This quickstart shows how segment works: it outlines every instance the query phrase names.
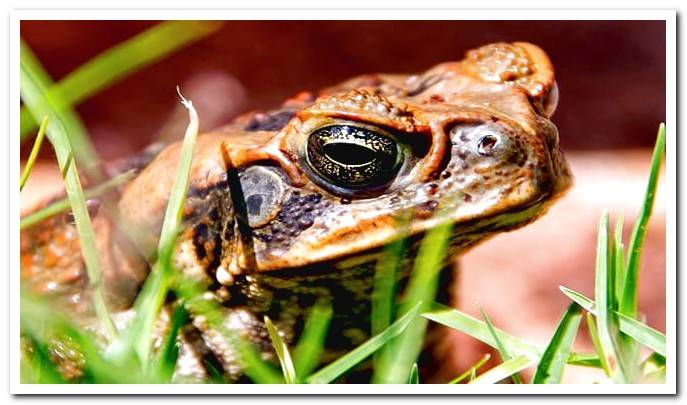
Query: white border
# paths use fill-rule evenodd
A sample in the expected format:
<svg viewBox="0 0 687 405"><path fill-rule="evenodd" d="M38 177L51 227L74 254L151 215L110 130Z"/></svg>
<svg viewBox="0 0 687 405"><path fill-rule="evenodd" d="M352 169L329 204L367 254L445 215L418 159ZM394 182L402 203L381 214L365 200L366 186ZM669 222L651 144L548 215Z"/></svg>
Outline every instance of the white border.
<svg viewBox="0 0 687 405"><path fill-rule="evenodd" d="M666 166L667 202L666 222L667 242L666 268L667 380L666 384L658 385L526 385L306 385L35 385L19 383L19 210L19 193L10 192L10 219L9 257L12 265L9 269L10 287L10 340L9 361L10 390L12 394L211 394L462 394L667 394L677 393L676 368L676 211L676 139L676 12L672 10L329 10L21 10L10 13L9 71L10 135L19 133L19 62L19 20L99 19L136 20L185 19L268 20L272 19L293 20L346 20L520 20L666 20L666 108L667 142ZM9 136L9 190L18 190L19 164L19 145L18 136Z"/></svg>

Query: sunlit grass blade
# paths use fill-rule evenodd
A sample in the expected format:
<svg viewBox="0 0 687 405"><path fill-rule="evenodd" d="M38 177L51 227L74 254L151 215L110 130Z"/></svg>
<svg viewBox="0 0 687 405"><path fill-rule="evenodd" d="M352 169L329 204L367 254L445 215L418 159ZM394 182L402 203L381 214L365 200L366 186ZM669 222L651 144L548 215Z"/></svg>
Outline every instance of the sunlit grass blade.
<svg viewBox="0 0 687 405"><path fill-rule="evenodd" d="M463 381L468 378L472 375L476 374L477 369L478 370L491 359L491 354L487 353L476 363L467 370L457 377L449 382L448 384L457 384Z"/></svg>
<svg viewBox="0 0 687 405"><path fill-rule="evenodd" d="M372 295L371 320L371 329L373 335L378 333L387 328L393 320L395 310L396 290L396 275L406 248L406 239L402 237L387 245L384 249L382 255L376 264L373 294Z"/></svg>
<svg viewBox="0 0 687 405"><path fill-rule="evenodd" d="M302 379L311 374L318 364L320 356L323 351L329 326L333 313L331 304L323 302L318 302L311 310L305 322L303 332L293 352L294 364L297 376Z"/></svg>
<svg viewBox="0 0 687 405"><path fill-rule="evenodd" d="M184 206L189 183L190 171L196 139L198 134L199 121L197 113L191 102L186 100L180 95L183 105L189 110L189 123L184 138L174 184L171 190L164 217L157 252L157 259L134 305L136 315L126 335L112 349L115 356L126 356L132 347L141 363L146 367L148 363L150 355L154 325L168 291L170 279L172 272L172 255L179 225L182 219Z"/></svg>
<svg viewBox="0 0 687 405"><path fill-rule="evenodd" d="M50 133L56 131L58 127L62 129L65 139L69 141L75 158L84 171L96 181L105 180L98 164L99 160L97 152L91 143L84 126L76 113L70 108L63 108L57 95L48 95L48 89L52 84L52 80L26 43L21 40L20 45L20 91L22 100L31 115L35 118L50 117L47 132L48 138L54 146L55 141ZM63 156L62 167L66 167L66 158ZM59 163L61 153L56 151Z"/></svg>
<svg viewBox="0 0 687 405"><path fill-rule="evenodd" d="M86 204L76 164L72 158L72 146L66 128L47 102L40 86L33 78L33 70L34 66L30 63L25 63L24 52L22 52L20 67L21 86L20 91L25 104L35 116L49 116L47 136L53 146L61 172L64 173L65 189L71 206L80 240L82 253L86 266L88 276L94 291L93 295L95 311L102 325L110 336L114 336L115 330L107 309L104 296L100 262L94 231Z"/></svg>
<svg viewBox="0 0 687 405"><path fill-rule="evenodd" d="M622 297L620 297L619 312L635 319L637 315L637 293L639 266L640 259L648 224L653 208L660 170L663 158L666 140L666 135L665 124L661 123L659 127L656 143L653 151L648 182L644 200L638 217L635 222L628 246L628 253L626 271Z"/></svg>
<svg viewBox="0 0 687 405"><path fill-rule="evenodd" d="M42 122L30 153L28 157L23 171L20 178L20 191L23 190L25 184L32 170L43 142L44 136L47 128L48 120L48 116L45 116Z"/></svg>
<svg viewBox="0 0 687 405"><path fill-rule="evenodd" d="M170 317L170 323L169 330L161 347L154 360L153 375L151 376L153 380L162 383L167 383L171 382L176 366L179 353L178 336L181 328L188 320L188 315L183 306L177 304L174 307Z"/></svg>
<svg viewBox="0 0 687 405"><path fill-rule="evenodd" d="M620 331L631 337L641 344L663 355L666 353L666 339L665 335L647 325L615 311L619 321ZM565 295L591 313L596 315L596 303L591 299L576 291L561 286L560 289Z"/></svg>
<svg viewBox="0 0 687 405"><path fill-rule="evenodd" d="M506 348L500 340L495 330L492 322L490 318L484 309L480 306L480 310L483 319L486 324L490 334L496 343L496 346L499 353L503 363L511 359L511 357ZM522 382L518 374L514 374L512 377L514 383L521 384Z"/></svg>
<svg viewBox="0 0 687 405"><path fill-rule="evenodd" d="M421 314L422 316L430 320L454 329L464 333L492 347L497 348L497 344L485 323L475 318L455 309L436 303L435 302L430 311ZM537 347L513 336L495 327L494 331L510 354L515 355L525 354L535 358L539 356L541 352Z"/></svg>
<svg viewBox="0 0 687 405"><path fill-rule="evenodd" d="M597 299L597 309L596 314L598 322L599 336L603 351L607 358L608 363L615 366L613 374L614 381L622 383L627 382L627 375L618 348L619 327L618 318L615 311L617 304L615 293L614 269L610 255L613 246L609 240L609 213L604 211L600 220L597 244L595 282L595 295Z"/></svg>
<svg viewBox="0 0 687 405"><path fill-rule="evenodd" d="M654 352L643 361L641 365L642 376L642 382L647 383L665 383L666 377L666 357Z"/></svg>
<svg viewBox="0 0 687 405"><path fill-rule="evenodd" d="M497 366L487 371L470 382L472 384L494 384L522 371L536 363L536 360L526 355L520 355Z"/></svg>
<svg viewBox="0 0 687 405"><path fill-rule="evenodd" d="M65 197L37 211L22 218L20 222L20 229L25 229L46 219L69 209L70 205L69 199ZM135 175L135 171L131 170L116 176L94 187L84 190L83 194L86 200L99 196L109 190L125 183L132 179Z"/></svg>
<svg viewBox="0 0 687 405"><path fill-rule="evenodd" d="M590 337L595 350L598 356L603 370L607 377L611 378L612 374L610 367L607 361L607 358L603 352L603 348L600 341L596 324L594 320L594 317L591 313L587 312L586 317L587 324Z"/></svg>
<svg viewBox="0 0 687 405"><path fill-rule="evenodd" d="M623 227L623 218L621 214L616 220L616 226L614 234L613 249L613 258L615 270L615 293L616 297L623 297L623 292L625 277L625 262L624 247L622 239Z"/></svg>
<svg viewBox="0 0 687 405"><path fill-rule="evenodd" d="M571 351L573 343L577 334L582 315L582 308L574 302L568 308L560 320L549 344L540 359L533 380L533 384L557 384L561 382L564 369Z"/></svg>
<svg viewBox="0 0 687 405"><path fill-rule="evenodd" d="M417 363L414 363L409 376L408 384L419 384L419 373Z"/></svg>
<svg viewBox="0 0 687 405"><path fill-rule="evenodd" d="M211 34L221 27L222 23L217 21L185 21L165 21L105 51L76 69L59 82L49 88L48 94L52 97L58 97L60 101L57 107L68 108L75 105L129 74L134 72L161 59L179 49ZM22 108L20 119L20 131L23 139L35 126L35 120Z"/></svg>
<svg viewBox="0 0 687 405"><path fill-rule="evenodd" d="M422 302L418 302L413 308L383 331L369 339L367 341L310 376L305 380L309 383L316 384L326 384L331 382L342 375L386 344L392 339L407 330L411 322L418 313Z"/></svg>
<svg viewBox="0 0 687 405"><path fill-rule="evenodd" d="M428 310L436 296L439 274L443 267L452 230L452 224L444 223L428 231L421 243L411 276L404 293L403 301L399 307L398 314L403 314L420 302L426 302L420 311ZM406 333L393 340L385 350L384 361L377 363L372 382L393 383L405 383L412 365L417 359L421 351L427 325L427 321L422 318L416 318Z"/></svg>
<svg viewBox="0 0 687 405"><path fill-rule="evenodd" d="M284 377L285 382L288 384L294 384L298 383L298 377L297 379L295 368L293 363L287 346L279 334L279 332L272 322L266 315L264 321L274 349L279 360Z"/></svg>

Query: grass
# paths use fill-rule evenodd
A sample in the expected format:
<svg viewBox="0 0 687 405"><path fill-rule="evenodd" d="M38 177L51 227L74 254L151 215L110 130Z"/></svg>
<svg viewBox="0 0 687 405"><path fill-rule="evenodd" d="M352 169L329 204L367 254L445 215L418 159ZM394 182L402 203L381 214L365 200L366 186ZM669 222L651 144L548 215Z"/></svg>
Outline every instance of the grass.
<svg viewBox="0 0 687 405"><path fill-rule="evenodd" d="M626 251L621 217L611 233L609 214L604 213L600 218L595 275L595 295L594 299L562 286L561 291L572 301L561 317L546 347L537 346L497 328L483 309L482 320L434 302L452 228L446 223L431 230L423 239L407 286L399 300L396 280L407 246L404 237L388 246L382 259L377 263L371 322L372 338L323 367L319 366L333 313L330 303L318 302L309 313L301 337L293 348L282 340L277 323L264 319L278 362L267 361L249 341L225 327L226 311L216 302L205 297L205 288L177 273L173 267L172 254L183 211L199 118L190 103L181 97L190 117L175 181L168 203L158 246L150 274L134 304L135 316L131 324L116 331L105 304L94 230L84 201L132 178L129 172L83 191L76 165L93 166L97 159L83 126L71 107L120 78L219 28L213 23L165 22L92 60L55 85L25 43L21 48L22 134L31 130L35 123L27 115L44 119L22 176L21 185L28 179L44 134L50 140L65 182L67 197L22 220L22 230L69 208L74 214L88 274L94 288L94 304L100 325L107 332L105 340L55 312L47 303L23 290L21 296L21 330L24 349L20 366L23 383L67 383L48 355L56 339L77 347L82 375L72 382L95 383L175 383L174 372L179 356L179 333L192 317L204 317L209 327L219 331L249 379L257 383L298 383L321 384L335 382L373 356L373 382L421 384L418 363L427 323L434 322L464 333L498 350L502 362L487 371L482 371L490 358L488 354L449 383L495 384L509 378L522 383L521 371L534 367L533 383L560 383L569 364L600 369L616 383L665 382L666 364L666 337L640 320L637 302L639 263L652 210L665 143L665 125L660 126L651 164L646 194ZM582 354L573 349L582 316L586 321L595 352ZM170 320L159 347L153 347L156 321L163 310ZM207 378L208 383L227 382L218 370ZM169 291L177 298L173 305L163 306ZM162 47L149 54L140 51L156 44Z"/></svg>

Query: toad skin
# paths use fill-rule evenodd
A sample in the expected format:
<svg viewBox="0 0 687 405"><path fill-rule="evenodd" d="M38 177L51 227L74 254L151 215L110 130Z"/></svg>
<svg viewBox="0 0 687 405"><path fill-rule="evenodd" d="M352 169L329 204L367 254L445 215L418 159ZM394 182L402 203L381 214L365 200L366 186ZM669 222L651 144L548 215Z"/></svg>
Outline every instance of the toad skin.
<svg viewBox="0 0 687 405"><path fill-rule="evenodd" d="M461 61L442 63L416 75L374 74L359 76L316 93L302 92L273 111L247 113L224 127L197 137L182 227L175 246L175 269L206 287L225 312L226 326L246 336L270 357L274 354L262 319L268 315L289 345L297 341L310 308L317 302L329 302L334 312L326 344L325 358L332 359L364 342L370 335L370 312L375 266L384 246L406 234L410 242L397 278L401 285L406 281L422 235L439 224L450 222L454 227L438 300L446 303L451 286L450 259L488 237L523 226L543 214L551 203L571 185L571 175L559 147L557 129L550 120L557 103L558 93L550 60L540 48L528 43L495 43L469 51ZM173 186L182 144L174 143L138 162L138 175L118 191L119 227L103 208L93 213L110 309L127 313L153 259L170 190ZM22 283L35 291L54 297L71 313L85 319L91 316L88 282L74 225L58 215L21 232ZM182 339L182 351L191 366L176 370L180 382L204 377L205 373L199 351L209 355L229 380L241 379L241 371L220 335L201 319L193 319Z"/></svg>

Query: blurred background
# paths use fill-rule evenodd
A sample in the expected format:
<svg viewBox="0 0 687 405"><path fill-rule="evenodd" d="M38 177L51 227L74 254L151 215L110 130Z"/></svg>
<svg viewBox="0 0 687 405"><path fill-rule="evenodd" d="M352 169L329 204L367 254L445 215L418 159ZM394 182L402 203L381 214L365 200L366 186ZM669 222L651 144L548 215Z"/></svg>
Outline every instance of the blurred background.
<svg viewBox="0 0 687 405"><path fill-rule="evenodd" d="M178 83L199 111L204 129L222 125L238 114L251 110L272 108L302 90L317 90L362 73L383 72L409 73L422 71L437 63L461 59L465 51L495 41L529 41L543 48L553 61L560 92L558 109L553 118L576 179L575 187L539 221L523 229L494 238L471 251L460 259L461 275L455 306L478 317L482 305L496 325L515 335L543 345L548 341L557 321L569 302L557 287L562 284L593 297L594 258L598 221L602 209L610 209L612 218L624 213L627 241L645 189L651 151L659 122L665 121L666 67L665 23L661 21L229 21L209 35L126 77L82 102L76 108L101 156L108 162L130 156L156 139L183 133L187 118L178 101L175 88ZM56 82L101 52L157 24L151 21L22 21L21 35ZM649 229L640 278L640 309L651 326L665 332L665 185L662 179ZM61 186L49 148L43 148L40 163L22 195L22 208L28 208ZM456 333L454 337L458 351L446 351L447 370L464 370L491 349ZM600 377L572 367L565 376L570 382L589 382ZM580 334L578 350L593 350L585 332ZM21 155L25 159L31 146L29 141L22 146Z"/></svg>

